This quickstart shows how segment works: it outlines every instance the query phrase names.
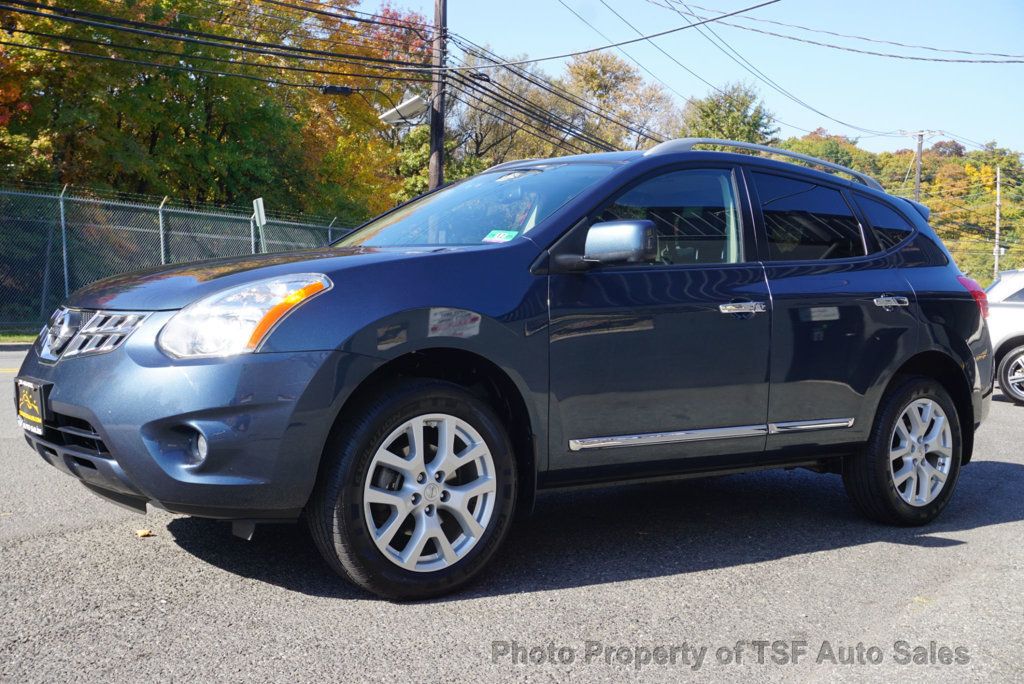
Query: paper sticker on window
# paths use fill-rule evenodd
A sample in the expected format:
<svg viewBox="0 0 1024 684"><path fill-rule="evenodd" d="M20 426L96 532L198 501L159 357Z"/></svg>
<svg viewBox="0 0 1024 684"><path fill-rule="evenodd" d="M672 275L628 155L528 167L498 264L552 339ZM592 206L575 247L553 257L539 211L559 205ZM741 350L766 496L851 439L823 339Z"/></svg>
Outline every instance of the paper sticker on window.
<svg viewBox="0 0 1024 684"><path fill-rule="evenodd" d="M510 241L518 235L518 231L502 230L492 230L483 238L482 242L487 243L502 243Z"/></svg>

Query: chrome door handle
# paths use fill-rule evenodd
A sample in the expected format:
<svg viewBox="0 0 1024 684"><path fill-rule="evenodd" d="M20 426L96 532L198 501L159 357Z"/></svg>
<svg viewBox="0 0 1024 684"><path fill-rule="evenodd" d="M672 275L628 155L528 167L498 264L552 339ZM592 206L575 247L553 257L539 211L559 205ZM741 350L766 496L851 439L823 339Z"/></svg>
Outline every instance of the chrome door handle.
<svg viewBox="0 0 1024 684"><path fill-rule="evenodd" d="M734 302L719 305L720 312L724 314L752 314L767 312L767 305L763 302Z"/></svg>
<svg viewBox="0 0 1024 684"><path fill-rule="evenodd" d="M875 298L873 301L876 306L887 309L898 307L905 307L909 306L909 298L902 296L894 296L884 295Z"/></svg>

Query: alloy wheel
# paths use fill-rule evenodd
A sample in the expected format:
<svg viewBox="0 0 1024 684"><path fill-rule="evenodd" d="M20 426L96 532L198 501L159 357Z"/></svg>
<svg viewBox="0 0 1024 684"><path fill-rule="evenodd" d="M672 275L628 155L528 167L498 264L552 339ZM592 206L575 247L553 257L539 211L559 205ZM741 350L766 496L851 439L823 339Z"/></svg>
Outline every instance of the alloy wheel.
<svg viewBox="0 0 1024 684"><path fill-rule="evenodd" d="M893 484L903 501L912 506L921 507L933 502L944 487L952 465L953 456L952 433L947 416L940 405L934 400L925 398L913 401L904 410L895 424L890 443L890 470Z"/></svg>
<svg viewBox="0 0 1024 684"><path fill-rule="evenodd" d="M1011 364L1007 372L1007 381L1009 386L1008 390L1020 398L1024 398L1024 355L1021 355Z"/></svg>
<svg viewBox="0 0 1024 684"><path fill-rule="evenodd" d="M365 521L372 539L384 556L398 566L410 571L431 572L449 567L466 556L482 537L493 515L497 488L494 462L488 446L478 432L466 421L448 414L428 414L412 418L391 432L376 451L369 466L363 492Z"/></svg>

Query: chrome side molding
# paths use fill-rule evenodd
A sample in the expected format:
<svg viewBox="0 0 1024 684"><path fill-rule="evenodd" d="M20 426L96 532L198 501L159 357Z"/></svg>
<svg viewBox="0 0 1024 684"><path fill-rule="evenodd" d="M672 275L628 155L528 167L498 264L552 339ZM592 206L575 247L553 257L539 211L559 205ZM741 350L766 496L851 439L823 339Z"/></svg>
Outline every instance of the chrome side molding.
<svg viewBox="0 0 1024 684"><path fill-rule="evenodd" d="M730 439L819 430L852 428L855 422L853 418L793 421L755 425L712 428L626 435L572 439L568 442L569 450L573 452L592 449L635 446L646 446L726 439Z"/></svg>
<svg viewBox="0 0 1024 684"><path fill-rule="evenodd" d="M588 449L629 446L642 446L712 440L762 436L769 433L766 425L743 426L701 429L629 435L572 439L568 442L570 451L578 451Z"/></svg>
<svg viewBox="0 0 1024 684"><path fill-rule="evenodd" d="M769 423L768 428L769 434L774 434L833 429L841 429L852 428L855 423L855 418L846 418L842 419L828 419L805 421L794 421L775 423Z"/></svg>

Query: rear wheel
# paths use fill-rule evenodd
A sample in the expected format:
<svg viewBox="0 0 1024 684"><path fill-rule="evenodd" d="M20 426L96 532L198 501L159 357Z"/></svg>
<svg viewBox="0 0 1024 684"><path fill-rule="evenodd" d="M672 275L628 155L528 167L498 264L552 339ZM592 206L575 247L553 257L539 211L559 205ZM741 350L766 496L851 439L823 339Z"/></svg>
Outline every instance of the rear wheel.
<svg viewBox="0 0 1024 684"><path fill-rule="evenodd" d="M502 425L484 402L455 384L424 379L394 386L367 403L338 430L325 454L327 462L310 502L308 519L314 539L329 564L344 577L361 587L390 599L423 599L455 590L473 578L494 555L511 522L516 492L516 473L511 446Z"/></svg>
<svg viewBox="0 0 1024 684"><path fill-rule="evenodd" d="M1024 404L1024 345L1011 350L1004 356L999 365L998 374L1000 386L1005 395L1013 401L1020 404Z"/></svg>
<svg viewBox="0 0 1024 684"><path fill-rule="evenodd" d="M866 516L876 521L898 525L923 525L936 518L951 497L959 472L962 450L962 438L956 409L947 391L934 380L923 377L908 377L899 382L887 392L882 401L868 443L860 453L844 460L843 479L848 493L856 507Z"/></svg>

